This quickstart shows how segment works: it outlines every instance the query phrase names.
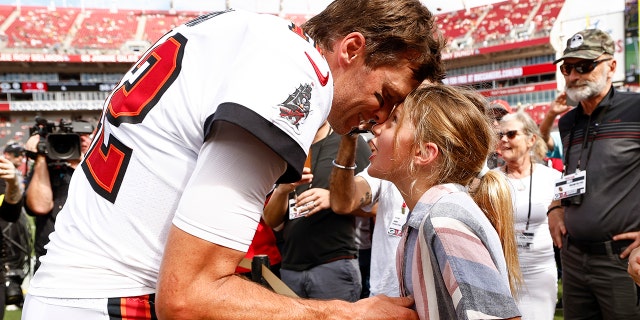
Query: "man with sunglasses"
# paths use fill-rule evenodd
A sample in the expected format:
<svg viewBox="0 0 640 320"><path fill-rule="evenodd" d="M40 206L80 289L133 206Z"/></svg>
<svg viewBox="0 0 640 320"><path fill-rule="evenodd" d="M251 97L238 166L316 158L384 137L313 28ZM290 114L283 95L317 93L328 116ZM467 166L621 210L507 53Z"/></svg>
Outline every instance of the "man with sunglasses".
<svg viewBox="0 0 640 320"><path fill-rule="evenodd" d="M569 38L562 57L553 63L562 62L560 69L566 80L566 90L552 103L551 110L569 110L567 99L577 101L578 105L560 118L559 127L564 147L565 167L563 177L556 186L556 196L560 198L564 207L564 216L560 207L554 206L548 212L550 230L555 244L561 248L564 319L637 319L640 314L640 308L637 304L637 288L627 272L627 261L630 251L640 245L640 199L637 193L640 183L640 94L616 91L611 84L617 63L613 56L615 51L614 41L607 33L596 29L588 29L579 32ZM561 183L574 183L580 186L572 196L566 198L558 187L568 188L572 185Z"/></svg>

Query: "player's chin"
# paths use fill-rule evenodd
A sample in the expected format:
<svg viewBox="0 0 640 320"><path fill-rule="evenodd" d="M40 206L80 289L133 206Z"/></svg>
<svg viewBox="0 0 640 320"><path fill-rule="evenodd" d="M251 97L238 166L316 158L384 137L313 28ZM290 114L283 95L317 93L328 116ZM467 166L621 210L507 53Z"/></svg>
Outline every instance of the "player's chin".
<svg viewBox="0 0 640 320"><path fill-rule="evenodd" d="M335 132L342 135L346 134L350 132L355 128L357 129L359 123L357 118L348 118L339 114L329 114L328 121L332 128Z"/></svg>

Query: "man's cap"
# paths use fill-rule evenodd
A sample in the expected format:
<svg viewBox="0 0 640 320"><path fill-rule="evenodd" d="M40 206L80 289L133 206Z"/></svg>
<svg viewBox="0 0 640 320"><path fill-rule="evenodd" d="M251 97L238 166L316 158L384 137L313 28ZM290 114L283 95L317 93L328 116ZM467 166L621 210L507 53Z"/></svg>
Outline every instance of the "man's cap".
<svg viewBox="0 0 640 320"><path fill-rule="evenodd" d="M10 143L5 147L4 152L5 153L10 153L16 155L21 154L24 152L24 148L20 143L14 142L15 143Z"/></svg>
<svg viewBox="0 0 640 320"><path fill-rule="evenodd" d="M592 60L597 58L605 53L613 55L615 51L615 47L614 42L610 35L605 32L598 29L586 29L577 33L567 40L566 48L563 53L562 57L554 61L554 65L567 58L576 58Z"/></svg>
<svg viewBox="0 0 640 320"><path fill-rule="evenodd" d="M503 100L494 100L490 102L488 110L487 110L489 115L498 115L503 116L507 114L512 112L512 108L510 107L509 103Z"/></svg>

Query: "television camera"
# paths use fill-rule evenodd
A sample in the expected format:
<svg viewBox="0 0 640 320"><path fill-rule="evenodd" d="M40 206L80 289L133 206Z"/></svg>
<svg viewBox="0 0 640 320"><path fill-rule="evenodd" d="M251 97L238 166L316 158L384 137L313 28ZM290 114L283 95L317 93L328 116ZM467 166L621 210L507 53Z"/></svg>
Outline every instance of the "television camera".
<svg viewBox="0 0 640 320"><path fill-rule="evenodd" d="M40 117L35 117L36 124L30 129L30 135L39 134L40 138L37 148L38 154L45 154L50 160L59 160L80 159L81 155L80 138L79 134L89 134L93 132L93 125L88 122L80 121L66 121L61 119L57 125Z"/></svg>

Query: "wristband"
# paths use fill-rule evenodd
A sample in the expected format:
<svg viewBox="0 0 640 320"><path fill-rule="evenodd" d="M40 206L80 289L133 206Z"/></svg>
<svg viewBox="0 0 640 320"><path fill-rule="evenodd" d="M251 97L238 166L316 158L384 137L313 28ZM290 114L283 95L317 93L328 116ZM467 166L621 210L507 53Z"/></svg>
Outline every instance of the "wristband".
<svg viewBox="0 0 640 320"><path fill-rule="evenodd" d="M344 166L336 163L335 159L331 161L333 166L341 169L350 170L354 170L358 167L357 166L355 163L353 166Z"/></svg>
<svg viewBox="0 0 640 320"><path fill-rule="evenodd" d="M564 208L563 207L559 205L555 205L557 206L554 206L548 209L547 213L547 217L553 210Z"/></svg>

